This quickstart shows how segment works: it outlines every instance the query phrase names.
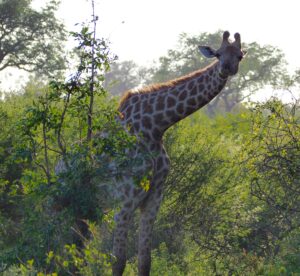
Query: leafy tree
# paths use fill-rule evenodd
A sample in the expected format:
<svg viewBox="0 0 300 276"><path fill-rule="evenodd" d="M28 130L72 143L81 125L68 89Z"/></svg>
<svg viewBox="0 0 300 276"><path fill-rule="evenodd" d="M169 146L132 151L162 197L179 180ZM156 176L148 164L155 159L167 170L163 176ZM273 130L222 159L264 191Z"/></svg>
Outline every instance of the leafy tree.
<svg viewBox="0 0 300 276"><path fill-rule="evenodd" d="M200 264L205 258L209 260L212 275L231 270L240 273L246 268L235 264L243 259L241 241L247 237L250 223L255 216L255 204L251 204L250 200L245 200L249 194L246 188L238 184L239 167L234 164L235 157L238 153L240 136L248 129L249 125L240 123L240 115L223 118L210 119L202 114L195 114L185 122L183 122L167 133L166 140L167 149L172 161L171 172L166 183L166 196L160 216L160 222L157 228L158 234L163 236L162 240L165 240L171 253L176 253L179 247L183 254L182 258L188 252L181 240L188 238L188 242L196 244L195 254L204 258L197 257ZM200 126L195 122L199 121L206 122ZM244 215L246 209L249 216ZM231 260L226 260L229 255Z"/></svg>
<svg viewBox="0 0 300 276"><path fill-rule="evenodd" d="M116 172L109 169L108 165L111 160L115 161L119 175L131 165L126 156L126 150L136 141L115 123L115 102L107 100L104 84L107 78L106 88L115 79L120 82L115 91L132 88L121 83L125 79L132 87L140 83L142 76L149 81L164 81L164 74L172 78L199 68L209 61L200 59L195 53L197 44L204 41L210 45L218 46L219 35L204 34L199 37L182 36L178 49L169 52L152 71L139 70L133 62L126 62L115 65L115 72L111 75L107 72L114 57L110 55L109 48L105 41L96 39L94 32L84 25L80 33L72 33L79 45L77 49L79 64L76 72L65 82L52 81L49 86L32 81L28 83L23 94L10 94L0 100L0 256L0 273L7 275L46 275L58 273L62 275L109 275L112 258L109 254L104 254L103 248L110 250L110 241L102 238L110 235L114 211L118 206L110 196L111 184L107 180ZM165 199L155 227L152 274L157 275L163 274L186 275L290 275L299 272L299 246L300 242L299 217L299 103L285 105L276 99L267 103L256 105L242 113L221 115L211 118L199 111L167 131L165 138L166 146L172 161L172 169L165 186ZM242 97L238 89L251 93L267 84L276 85L293 89L299 85L299 72L288 78L279 66L284 64L283 54L270 46L262 47L252 42L248 47L248 56L240 70L241 76L236 76L225 92L234 97ZM131 265L127 266L128 275L136 275L135 239L131 236ZM65 167L58 176L54 172L58 160L62 160ZM227 106L226 100L220 97L215 104ZM104 131L106 135L97 135L98 131ZM29 64L26 70L30 70L34 67ZM97 222L97 226L86 221ZM92 23L97 23L94 16Z"/></svg>
<svg viewBox="0 0 300 276"><path fill-rule="evenodd" d="M0 253L0 262L8 265L18 262L17 259L25 260L34 259L38 266L45 265L45 254L51 249L56 252L62 250L65 243L76 243L83 247L82 235L87 235L88 230L85 220L101 220L103 215L101 202L105 195L105 191L99 192L100 187L94 178L103 174L100 167L98 172L93 165L95 161L93 157L98 151L103 152L106 147L99 136L97 148L96 139L92 135L94 131L102 129L112 121L115 114L114 107L114 102L104 103L103 75L108 70L112 57L105 40L94 38L94 31L90 31L87 26L83 26L81 32L72 34L79 43L77 50L79 58L78 71L67 82L52 81L49 86L41 86L37 91L27 92L14 98L14 102L4 98L3 107L10 103L11 113L14 105L19 105L23 99L29 98L31 103L26 102L16 113L13 122L9 121L8 127L2 133L0 147L0 166L1 170L0 183L0 206L10 207L10 214L16 208L17 219L7 215L6 208L0 213L1 235L0 243L4 248ZM62 159L67 165L71 164L73 169L60 175L59 181L53 170L58 159ZM19 235L19 239L10 239L9 231L12 227L16 231L10 231L15 235ZM11 166L17 172L12 179L8 170ZM3 111L3 123L9 118L7 112ZM6 139L6 135L10 132L11 128L15 130L7 137L12 139ZM26 87L32 90L32 84ZM7 227L1 228L9 222ZM119 139L115 134L114 139ZM122 143L126 137L122 137ZM10 245L8 240L12 241Z"/></svg>
<svg viewBox="0 0 300 276"><path fill-rule="evenodd" d="M117 62L112 64L111 69L105 76L105 81L104 86L111 94L115 95L119 95L144 83L145 75L147 72L146 68L142 68L132 61L124 61L122 62Z"/></svg>
<svg viewBox="0 0 300 276"><path fill-rule="evenodd" d="M218 116L212 119L197 113L168 131L165 142L172 162L172 168L166 184L165 198L155 231L156 240L154 244L158 247L161 241L165 241L170 254L176 254L181 261L190 253L200 266L207 268L207 274L230 274L235 273L239 275L258 274L264 272L280 270L292 272L299 272L296 264L299 259L297 254L299 239L299 141L299 103L284 105L276 99L253 107L252 111L224 117ZM182 266L189 266L184 260ZM189 248L196 248L192 253ZM196 122L202 122L201 126Z"/></svg>
<svg viewBox="0 0 300 276"><path fill-rule="evenodd" d="M11 263L12 257L16 243L21 242L22 238L25 233L20 232L24 211L26 207L23 200L24 194L24 184L21 180L24 172L32 169L31 157L31 153L26 146L20 131L18 122L23 115L23 113L27 106L31 105L33 98L32 94L27 93L24 95L11 93L6 95L0 102L1 118L1 127L2 131L0 137L0 244L1 248L0 253L0 263L4 264L4 267Z"/></svg>
<svg viewBox="0 0 300 276"><path fill-rule="evenodd" d="M247 54L240 66L238 74L230 80L220 95L211 103L207 107L210 114L215 113L217 109L228 112L232 110L249 96L267 85L278 86L286 75L284 54L278 48L268 45L262 46L255 42L250 43L244 43L243 47L247 50ZM185 33L180 35L177 48L168 51L167 55L160 57L158 63L150 71L152 76L147 82L155 83L164 81L175 78L208 65L211 61L204 58L198 54L198 45L209 45L215 48L219 48L220 39L222 31L211 34L203 33L197 36L192 36Z"/></svg>
<svg viewBox="0 0 300 276"><path fill-rule="evenodd" d="M282 102L275 98L265 103L257 104L253 109L252 118L252 131L248 138L248 141L243 149L247 166L244 171L250 176L251 186L251 193L261 201L265 203L267 207L268 225L266 225L264 231L268 233L268 237L274 241L283 239L289 233L295 229L299 229L300 195L300 171L299 167L300 161L300 146L299 142L300 132L300 120L299 105L297 102L284 105Z"/></svg>
<svg viewBox="0 0 300 276"><path fill-rule="evenodd" d="M0 71L8 67L13 67L25 70L31 72L39 72L46 75L51 76L58 70L64 69L64 61L61 55L63 51L63 44L66 39L66 33L63 24L58 21L55 16L55 12L57 8L58 2L54 0L51 0L46 7L39 12L31 8L31 0L4 0L0 2Z"/></svg>

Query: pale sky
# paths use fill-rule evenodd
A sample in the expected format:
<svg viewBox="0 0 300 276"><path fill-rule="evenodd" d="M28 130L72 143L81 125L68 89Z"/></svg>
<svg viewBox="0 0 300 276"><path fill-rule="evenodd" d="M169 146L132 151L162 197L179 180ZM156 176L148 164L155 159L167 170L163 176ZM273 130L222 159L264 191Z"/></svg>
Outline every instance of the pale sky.
<svg viewBox="0 0 300 276"><path fill-rule="evenodd" d="M256 41L260 44L270 44L282 48L292 68L300 68L300 56L299 52L300 44L300 2L296 0L254 0L250 1L232 0L216 0L212 1L190 0L181 1L175 0L96 0L96 12L99 17L98 31L101 36L108 37L112 43L112 49L122 60L131 59L142 65L153 60L166 53L167 49L174 47L180 33L185 32L198 35L202 32L214 32L220 29L232 32L240 32L243 41L248 42ZM91 5L89 0L63 0L58 16L63 18L70 29L77 23L87 19L91 13ZM41 3L43 0L35 0Z"/></svg>
<svg viewBox="0 0 300 276"><path fill-rule="evenodd" d="M109 38L112 50L121 60L132 60L141 65L147 65L160 56L166 54L167 50L175 47L179 34L184 32L196 35L205 32L214 32L220 29L229 31L232 35L236 32L240 33L243 41L249 43L255 41L262 45L268 44L279 47L284 52L292 70L300 67L300 56L299 52L300 42L299 20L300 2L296 0L254 0L250 1L232 0L216 0L212 1L190 0L181 1L177 0L95 0L96 6L96 13L99 17L98 27L98 36ZM57 16L63 20L69 30L76 30L75 23L91 20L91 0L62 0ZM33 0L35 7L45 5L46 0Z"/></svg>

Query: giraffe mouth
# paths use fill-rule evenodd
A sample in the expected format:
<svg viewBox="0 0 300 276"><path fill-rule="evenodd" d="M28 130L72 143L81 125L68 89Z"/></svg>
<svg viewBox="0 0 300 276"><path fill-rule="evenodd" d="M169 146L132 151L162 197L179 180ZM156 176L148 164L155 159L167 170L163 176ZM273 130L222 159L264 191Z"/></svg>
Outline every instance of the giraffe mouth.
<svg viewBox="0 0 300 276"><path fill-rule="evenodd" d="M236 73L237 75L238 70L236 69L237 70L226 68L224 70L224 68L220 70L220 74L223 76L227 76L226 77L235 75Z"/></svg>

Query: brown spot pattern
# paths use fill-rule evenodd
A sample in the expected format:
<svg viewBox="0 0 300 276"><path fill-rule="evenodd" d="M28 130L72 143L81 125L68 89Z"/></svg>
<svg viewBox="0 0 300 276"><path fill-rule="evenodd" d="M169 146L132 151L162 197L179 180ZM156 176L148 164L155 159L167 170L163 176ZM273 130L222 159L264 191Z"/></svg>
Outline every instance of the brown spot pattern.
<svg viewBox="0 0 300 276"><path fill-rule="evenodd" d="M143 104L143 112L145 113L149 113L150 115L153 111L153 109L152 105L151 105L146 101L144 101Z"/></svg>
<svg viewBox="0 0 300 276"><path fill-rule="evenodd" d="M185 90L181 92L179 96L179 100L182 101L186 99L187 95L187 91Z"/></svg>
<svg viewBox="0 0 300 276"><path fill-rule="evenodd" d="M176 104L176 100L172 97L168 97L167 100L167 107L170 108L172 107Z"/></svg>
<svg viewBox="0 0 300 276"><path fill-rule="evenodd" d="M194 86L194 81L191 81L188 85L188 89L191 90Z"/></svg>
<svg viewBox="0 0 300 276"><path fill-rule="evenodd" d="M159 124L163 119L163 113L159 113L155 115L154 116L154 120L155 124Z"/></svg>
<svg viewBox="0 0 300 276"><path fill-rule="evenodd" d="M160 97L157 99L156 110L163 110L165 107L164 100L166 99L164 97Z"/></svg>
<svg viewBox="0 0 300 276"><path fill-rule="evenodd" d="M203 89L206 87L202 84L201 83L198 87L199 91L205 90Z"/></svg>
<svg viewBox="0 0 300 276"><path fill-rule="evenodd" d="M134 113L136 113L140 111L140 107L141 103L139 102L138 101L135 105L134 109Z"/></svg>
<svg viewBox="0 0 300 276"><path fill-rule="evenodd" d="M144 116L142 119L142 123L145 128L147 129L151 129L152 125L151 120L151 118L147 116Z"/></svg>
<svg viewBox="0 0 300 276"><path fill-rule="evenodd" d="M134 96L133 96L131 101L133 105L134 104L139 100L139 97L136 95Z"/></svg>
<svg viewBox="0 0 300 276"><path fill-rule="evenodd" d="M170 118L175 118L177 115L174 110L168 110L166 113L166 115Z"/></svg>
<svg viewBox="0 0 300 276"><path fill-rule="evenodd" d="M176 109L179 114L183 114L184 112L184 107L182 103L178 104L178 105Z"/></svg>
<svg viewBox="0 0 300 276"><path fill-rule="evenodd" d="M139 122L135 122L133 125L135 131L138 132L140 129L140 123Z"/></svg>
<svg viewBox="0 0 300 276"><path fill-rule="evenodd" d="M202 106L205 100L202 95L200 95L197 97L198 103L199 104L197 105Z"/></svg>
<svg viewBox="0 0 300 276"><path fill-rule="evenodd" d="M198 84L203 83L204 79L204 77L202 76L198 78Z"/></svg>
<svg viewBox="0 0 300 276"><path fill-rule="evenodd" d="M187 102L188 105L192 106L196 106L197 102L196 102L195 98L190 98Z"/></svg>
<svg viewBox="0 0 300 276"><path fill-rule="evenodd" d="M163 166L163 160L162 156L160 156L157 161L157 167L156 168L159 172L160 170Z"/></svg>
<svg viewBox="0 0 300 276"><path fill-rule="evenodd" d="M197 87L196 86L191 90L190 94L191 96L195 96L196 95L198 91L197 92Z"/></svg>
<svg viewBox="0 0 300 276"><path fill-rule="evenodd" d="M154 139L154 140L159 141L161 139L162 135L161 131L157 128L154 128L153 132L152 130L152 135Z"/></svg>
<svg viewBox="0 0 300 276"><path fill-rule="evenodd" d="M135 113L134 118L135 120L139 120L141 117L140 113L136 114Z"/></svg>

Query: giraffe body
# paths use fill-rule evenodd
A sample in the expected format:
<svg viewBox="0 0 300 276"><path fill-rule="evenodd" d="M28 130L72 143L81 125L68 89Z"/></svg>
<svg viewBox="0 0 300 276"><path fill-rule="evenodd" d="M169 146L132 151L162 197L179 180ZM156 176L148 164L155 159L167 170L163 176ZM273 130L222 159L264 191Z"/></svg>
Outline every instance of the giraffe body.
<svg viewBox="0 0 300 276"><path fill-rule="evenodd" d="M229 33L224 31L222 46L216 51L208 47L200 47L201 52L207 57L218 57L217 61L205 68L188 75L166 83L152 86L133 92L128 92L121 101L119 108L121 115L118 119L123 127L130 127L131 132L138 137L138 143L135 150L135 154L142 153L147 153L150 158L146 158L135 172L141 176L151 171L150 184L150 189L147 191L134 185L134 180L132 175L125 176L116 186L123 203L122 208L116 217L116 225L114 235L113 250L116 260L113 266L113 276L122 275L126 264L126 249L127 235L135 209L140 208L139 240L138 245L138 267L139 275L149 275L151 264L151 235L154 222L162 199L163 183L169 171L170 162L162 141L162 136L168 128L204 106L220 93L227 81L228 77L237 73L239 64L244 54L241 50L240 38L239 34L235 34L235 40L232 44L228 41Z"/></svg>

